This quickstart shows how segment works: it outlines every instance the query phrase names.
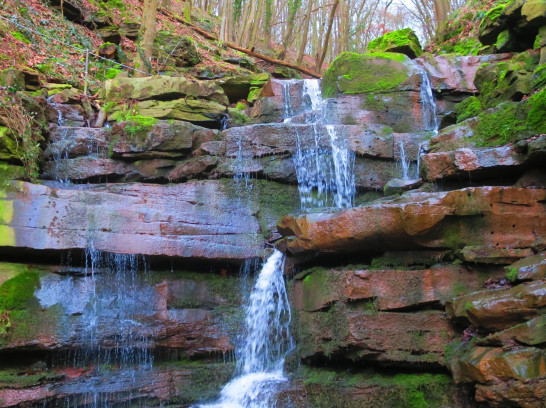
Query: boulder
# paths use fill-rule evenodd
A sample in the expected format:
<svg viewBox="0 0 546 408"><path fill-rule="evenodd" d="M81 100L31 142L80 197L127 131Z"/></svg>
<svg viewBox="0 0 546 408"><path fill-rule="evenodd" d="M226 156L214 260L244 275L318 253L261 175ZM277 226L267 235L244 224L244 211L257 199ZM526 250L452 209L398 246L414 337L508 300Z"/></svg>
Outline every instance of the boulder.
<svg viewBox="0 0 546 408"><path fill-rule="evenodd" d="M448 303L445 309L451 318L467 318L473 325L487 329L502 330L514 325L521 323L538 316L540 307L546 305L546 282L534 281L516 286L512 288L503 288L485 291L480 291L459 297Z"/></svg>
<svg viewBox="0 0 546 408"><path fill-rule="evenodd" d="M16 248L27 248L35 250L65 250L92 246L96 249L117 253L172 256L184 258L239 260L262 256L263 240L253 209L249 207L247 197L235 194L232 184L218 181L207 181L172 185L120 184L90 187L78 190L57 189L28 183L19 183L1 199L3 211L0 227L0 245Z"/></svg>
<svg viewBox="0 0 546 408"><path fill-rule="evenodd" d="M488 245L503 248L522 248L531 247L545 231L545 210L541 202L546 198L546 190L533 188L493 187L472 187L459 190L434 193L407 193L391 201L384 200L379 202L343 210L326 211L296 216L285 216L279 221L278 230L286 238L286 250L292 254L310 254L318 252L339 253L357 252L361 255L375 251L393 250L462 248L469 245Z"/></svg>
<svg viewBox="0 0 546 408"><path fill-rule="evenodd" d="M524 381L541 378L546 375L546 351L537 348L531 347L514 350L506 351L501 348L476 347L461 355L457 356L456 362L457 368L452 367L454 375L454 379L457 383L464 382L476 382L484 384L492 382L511 380Z"/></svg>
<svg viewBox="0 0 546 408"><path fill-rule="evenodd" d="M483 346L502 346L506 344L511 344L514 340L522 344L530 346L538 346L546 342L546 315L541 315L528 321L495 333L488 336L482 339L478 340L477 344Z"/></svg>
<svg viewBox="0 0 546 408"><path fill-rule="evenodd" d="M401 193L418 187L422 184L422 180L417 178L418 179L406 179L396 178L388 181L384 186L383 191L385 196L388 196Z"/></svg>
<svg viewBox="0 0 546 408"><path fill-rule="evenodd" d="M171 171L166 176L170 182L177 181L183 179L191 178L201 173L208 171L214 167L218 162L218 158L210 156L201 156L196 158L186 161L178 165Z"/></svg>
<svg viewBox="0 0 546 408"><path fill-rule="evenodd" d="M120 102L129 99L143 101L157 99L163 101L171 101L186 97L193 99L202 99L224 105L227 105L228 101L223 89L212 82L191 80L185 77L153 76L152 77L136 78L119 78L105 81L103 85L102 96L107 101ZM140 112L139 113L144 116L150 116Z"/></svg>
<svg viewBox="0 0 546 408"><path fill-rule="evenodd" d="M18 161L20 157L17 140L16 140L12 130L4 126L0 126L0 160L6 161L10 161L14 160Z"/></svg>
<svg viewBox="0 0 546 408"><path fill-rule="evenodd" d="M328 126L317 124L261 124L227 129L221 133L226 144L226 157L237 157L241 155L245 157L259 157L277 154L296 153L298 144L304 150L318 147L331 150L331 137L329 132L335 132L340 140L346 140L348 149L360 156L386 159L393 158L394 141L390 129L380 126L358 126L344 125ZM415 140L411 135L408 139Z"/></svg>
<svg viewBox="0 0 546 408"><path fill-rule="evenodd" d="M368 306L377 311L401 311L407 308L415 309L419 307L424 309L439 305L443 305L458 295L471 292L480 289L484 282L491 277L504 277L503 269L477 268L470 268L465 266L447 265L438 265L428 269L410 270L384 269L346 270L329 269L316 267L302 273L306 278L295 280L291 301L295 308L300 308L307 312L312 312L326 309L335 301L342 301L349 304L357 302L362 303L369 302Z"/></svg>
<svg viewBox="0 0 546 408"><path fill-rule="evenodd" d="M440 367L445 365L444 348L454 338L454 332L443 312L433 311L419 313L387 312L377 312L346 308L342 304L336 303L326 312L295 312L298 325L296 342L299 346L300 356L305 359L319 359L324 358L350 360L354 362L371 362L382 365L411 366L418 364L422 366Z"/></svg>
<svg viewBox="0 0 546 408"><path fill-rule="evenodd" d="M48 160L57 160L63 158L73 158L79 156L95 155L100 156L104 156L108 151L109 146L108 142L109 138L109 131L103 128L75 127L71 127L57 126L49 135L47 146L44 152L44 157Z"/></svg>
<svg viewBox="0 0 546 408"><path fill-rule="evenodd" d="M121 123L114 125L110 133L109 139L111 144L110 148L114 157L146 159L160 157L180 157L188 154L192 149L195 143L197 145L203 140L213 140L216 136L218 132L215 130L208 129L185 122L181 121L158 121L150 126L141 126L141 129L136 128L136 125L131 123Z"/></svg>
<svg viewBox="0 0 546 408"><path fill-rule="evenodd" d="M420 174L426 180L432 181L440 179L465 179L470 177L475 180L487 178L500 177L504 175L513 175L515 171L522 170L533 163L538 163L546 158L546 136L541 136L528 142L523 142L519 144L487 148L461 148L451 151L435 153L429 153L421 156ZM443 136L447 136L447 132L443 132ZM456 137L457 133L451 134Z"/></svg>
<svg viewBox="0 0 546 408"><path fill-rule="evenodd" d="M264 85L269 81L270 77L268 73L259 73L255 74L244 75L222 79L215 82L222 88L229 99L230 103L235 103L242 99L246 99L250 91L258 92L257 89L261 90Z"/></svg>
<svg viewBox="0 0 546 408"><path fill-rule="evenodd" d="M530 256L513 263L508 267L506 267L508 274L512 281L527 280L538 280L546 278L546 253L543 252L536 255Z"/></svg>
<svg viewBox="0 0 546 408"><path fill-rule="evenodd" d="M336 58L325 73L322 80L322 95L326 98L334 97L339 93L379 93L418 90L421 79L419 69L406 55L394 53L374 54L360 54L344 52Z"/></svg>
<svg viewBox="0 0 546 408"><path fill-rule="evenodd" d="M543 377L538 379L534 379L522 381L513 381L497 382L489 384L477 384L475 398L477 402L486 402L489 406L497 408L503 408L507 406L514 406L526 408L538 408L542 407L546 398L546 381Z"/></svg>
<svg viewBox="0 0 546 408"><path fill-rule="evenodd" d="M388 52L405 54L407 56L412 59L418 57L423 53L417 35L409 28L398 30L387 33L382 36L375 39L368 44L367 53L383 53Z"/></svg>
<svg viewBox="0 0 546 408"><path fill-rule="evenodd" d="M186 121L201 125L212 127L220 128L223 122L226 118L226 107L216 102L199 99L191 99L184 98L166 101L160 100L149 100L138 102L134 105L142 117L176 120ZM117 104L109 113L108 120L114 120L123 119L123 107Z"/></svg>
<svg viewBox="0 0 546 408"><path fill-rule="evenodd" d="M464 261L469 262L491 264L510 264L519 259L533 255L533 250L530 248L498 248L487 246L467 246L460 251Z"/></svg>
<svg viewBox="0 0 546 408"><path fill-rule="evenodd" d="M11 68L7 68L9 69L0 70L0 86L18 91L25 90L25 75L21 71Z"/></svg>
<svg viewBox="0 0 546 408"><path fill-rule="evenodd" d="M429 76L432 88L439 92L462 93L475 93L478 91L474 83L476 72L481 65L486 63L503 62L507 61L512 58L512 54L506 53L504 54L495 54L475 56L462 56L453 54L443 55L433 55L427 54L416 59L415 62L423 67Z"/></svg>
<svg viewBox="0 0 546 408"><path fill-rule="evenodd" d="M482 44L487 45L492 45L496 40L498 36L505 28L505 24L506 18L504 15L504 10L507 5L505 4L501 4L497 6L492 8L486 13L481 22L479 26L479 40Z"/></svg>
<svg viewBox="0 0 546 408"><path fill-rule="evenodd" d="M62 158L47 162L43 167L41 177L46 180L75 181L88 181L92 180L97 181L118 180L130 173L133 170L131 164L108 158L89 156L80 156L72 159L66 159Z"/></svg>
<svg viewBox="0 0 546 408"><path fill-rule="evenodd" d="M521 16L524 21L523 26L524 28L539 27L546 25L546 3L542 0L528 0L523 3L521 10Z"/></svg>

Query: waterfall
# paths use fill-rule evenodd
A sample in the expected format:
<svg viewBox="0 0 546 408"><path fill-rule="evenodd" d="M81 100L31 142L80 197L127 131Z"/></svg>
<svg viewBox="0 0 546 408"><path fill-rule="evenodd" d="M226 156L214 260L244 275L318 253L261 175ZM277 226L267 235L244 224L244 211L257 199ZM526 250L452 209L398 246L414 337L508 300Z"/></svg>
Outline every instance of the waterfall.
<svg viewBox="0 0 546 408"><path fill-rule="evenodd" d="M235 378L223 387L219 399L214 403L206 405L198 405L202 408L267 408L271 407L277 386L287 380L283 371L284 360L287 353L291 351L294 345L289 330L291 314L283 276L284 257L281 252L275 251L264 264L250 295L249 301L245 311L245 318L244 341L237 351L238 359Z"/></svg>
<svg viewBox="0 0 546 408"><path fill-rule="evenodd" d="M436 106L433 95L432 88L427 72L423 68L421 72L420 99L422 115L422 121L425 131L433 131L437 133L439 126L437 119L436 113Z"/></svg>
<svg viewBox="0 0 546 408"><path fill-rule="evenodd" d="M313 113L307 120L311 120L313 136L313 142L311 147L304 147L303 136L296 129L296 151L293 156L293 161L295 166L301 205L302 209L326 207L331 205L341 208L347 208L353 205L356 190L353 171L355 154L347 148L346 141L339 135L336 126L330 125L322 125L325 121L325 102L321 97L320 81L316 79L304 79L303 83L302 100L302 108ZM287 80L283 85L283 95L290 93L284 89L289 88L290 84ZM284 106L284 113L293 112L293 108ZM329 148L321 146L321 140L327 140ZM285 104L291 99L284 99ZM289 121L285 117L285 124Z"/></svg>
<svg viewBox="0 0 546 408"><path fill-rule="evenodd" d="M410 160L406 159L405 149L404 145L403 140L399 140L400 160L400 164L402 172L402 179L405 180L409 180L409 176Z"/></svg>
<svg viewBox="0 0 546 408"><path fill-rule="evenodd" d="M330 137L334 167L335 179L335 184L334 201L337 208L348 208L352 206L356 190L355 185L355 180L353 171L355 155L347 149L333 125L326 125L327 132Z"/></svg>
<svg viewBox="0 0 546 408"><path fill-rule="evenodd" d="M141 319L151 319L154 312L150 306L156 303L156 294L153 288L142 283L143 275L146 275L146 263L142 256L106 253L93 249L92 244L85 252L85 263L81 269L81 276L62 277L55 275L44 277L50 281L35 292L42 307L46 308L58 304L72 315L80 315L81 324L73 334L75 343L78 347L65 356L64 362L59 355L55 361L62 366L66 364L77 369L82 368L90 370L82 383L66 386L67 395L64 406L71 407L83 406L99 408L112 406L112 397L119 392L119 384L123 383L124 391L123 403L118 405L128 407L142 406L137 385L147 381L153 368L153 329L142 323Z"/></svg>

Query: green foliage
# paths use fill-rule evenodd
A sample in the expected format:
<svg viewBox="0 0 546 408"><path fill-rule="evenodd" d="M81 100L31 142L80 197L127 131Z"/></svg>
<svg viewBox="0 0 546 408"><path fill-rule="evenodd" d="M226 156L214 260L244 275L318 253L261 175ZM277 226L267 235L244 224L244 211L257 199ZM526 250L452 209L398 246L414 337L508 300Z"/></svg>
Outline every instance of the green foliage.
<svg viewBox="0 0 546 408"><path fill-rule="evenodd" d="M12 30L11 35L18 40L26 43L29 44L31 43L26 36L18 31L13 31Z"/></svg>
<svg viewBox="0 0 546 408"><path fill-rule="evenodd" d="M478 98L474 96L471 96L455 106L455 111L457 114L457 123L476 116L480 114L483 110L482 104Z"/></svg>
<svg viewBox="0 0 546 408"><path fill-rule="evenodd" d="M16 143L15 153L17 157L23 165L25 178L31 181L37 181L39 174L39 163L41 152L40 143L43 139L41 132L40 124L34 120L34 115L28 112L25 108L21 99L14 93L4 90L0 90L0 125L4 125L11 130L11 137L13 137Z"/></svg>
<svg viewBox="0 0 546 408"><path fill-rule="evenodd" d="M112 68L110 68L106 70L105 74L105 78L108 79L114 79L117 75L118 74L123 71L118 69Z"/></svg>

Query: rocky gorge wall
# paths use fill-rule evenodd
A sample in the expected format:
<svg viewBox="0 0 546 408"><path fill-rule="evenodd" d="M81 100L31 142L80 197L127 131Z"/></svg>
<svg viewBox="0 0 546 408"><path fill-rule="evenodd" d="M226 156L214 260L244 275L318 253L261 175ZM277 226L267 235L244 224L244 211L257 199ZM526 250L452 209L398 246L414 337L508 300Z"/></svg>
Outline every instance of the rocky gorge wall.
<svg viewBox="0 0 546 408"><path fill-rule="evenodd" d="M479 91L479 98L492 98L479 81L491 69L518 62L517 55L409 57L393 54L342 54L323 77L322 92L328 98L319 124L301 81L264 80L263 76L240 77L234 86L182 78L113 79L105 84L102 106L112 128L82 126L93 122L73 89L45 90L33 99L49 124L40 184L14 180L0 195L0 353L0 407L27 406L88 405L94 398L111 405L189 405L214 398L232 374L245 294L255 266L275 246L287 254L286 268L297 348L286 363L291 382L279 392L279 407L458 407L501 406L542 407L546 394L546 358L544 348L546 185L544 181L545 135L532 113L541 107L544 89L530 86L527 98L520 102L494 92L498 105L462 120L461 105ZM293 155L301 148L330 152L327 126L331 126L354 155L355 207L301 210ZM513 139L496 131L485 135L479 125L495 123L497 112L507 106L522 120ZM424 74L435 91L439 134L430 129L431 115L423 99ZM233 95L252 92L261 87L261 95L244 114L227 107ZM419 177L402 179L402 154ZM139 107L123 105L128 98Z"/></svg>

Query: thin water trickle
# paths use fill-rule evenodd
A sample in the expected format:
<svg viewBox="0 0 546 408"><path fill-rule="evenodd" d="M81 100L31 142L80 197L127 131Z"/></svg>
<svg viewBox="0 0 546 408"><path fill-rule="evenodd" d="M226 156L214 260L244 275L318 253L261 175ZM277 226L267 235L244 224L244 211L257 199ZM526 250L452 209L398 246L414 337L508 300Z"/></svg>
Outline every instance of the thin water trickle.
<svg viewBox="0 0 546 408"><path fill-rule="evenodd" d="M420 99L421 103L422 119L424 130L429 131L433 131L437 133L439 125L437 118L437 114L436 105L434 98L430 81L427 72L423 69L421 72Z"/></svg>
<svg viewBox="0 0 546 408"><path fill-rule="evenodd" d="M245 310L245 319L244 340L236 352L237 360L236 377L223 387L219 400L211 404L199 405L200 408L271 408L278 384L288 381L283 371L285 357L294 347L293 341L289 329L291 314L283 276L284 258L282 252L276 251L267 260L263 266L250 295L248 305Z"/></svg>
<svg viewBox="0 0 546 408"><path fill-rule="evenodd" d="M146 263L141 256L105 253L95 250L91 244L86 250L82 276L63 277L55 275L42 278L49 281L36 291L36 296L44 308L59 304L71 315L78 315L81 323L75 331L73 341L78 347L66 357L64 364L69 364L76 368L93 368L87 375L85 385L74 385L75 389L67 392L66 407L90 406L98 408L109 407L119 391L119 384L110 380L115 369L116 379L123 383L125 403L118 406L140 406L138 385L150 376L153 364L153 330L141 322L141 319L149 319L154 312L150 306L155 303L156 292L142 281L147 269Z"/></svg>

